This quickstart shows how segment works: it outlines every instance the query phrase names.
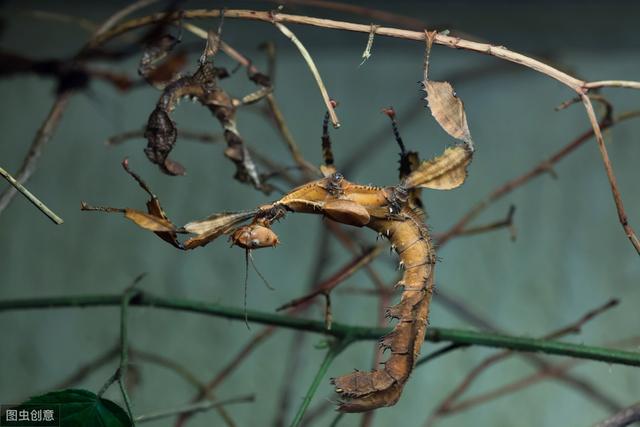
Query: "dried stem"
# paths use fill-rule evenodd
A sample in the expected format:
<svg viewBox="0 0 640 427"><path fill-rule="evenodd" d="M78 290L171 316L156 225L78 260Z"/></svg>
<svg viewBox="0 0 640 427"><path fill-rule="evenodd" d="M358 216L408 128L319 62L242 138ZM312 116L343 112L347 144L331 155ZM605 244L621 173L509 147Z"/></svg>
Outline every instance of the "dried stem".
<svg viewBox="0 0 640 427"><path fill-rule="evenodd" d="M37 166L37 162L42 152L43 147L48 143L56 129L67 106L71 96L71 92L64 92L57 97L48 115L37 132L26 156L19 170L15 175L15 180L19 183L24 185L30 178L34 172ZM17 193L16 188L10 187L0 194L0 214L5 210Z"/></svg>
<svg viewBox="0 0 640 427"><path fill-rule="evenodd" d="M280 311L300 305L308 302L320 295L328 295L337 286L361 268L373 261L380 253L382 248L379 244L365 251L360 255L355 258L341 269L329 278L321 283L315 290L304 296L293 300L277 308L276 311Z"/></svg>
<svg viewBox="0 0 640 427"><path fill-rule="evenodd" d="M451 227L446 232L439 236L438 244L443 245L450 239L461 232L465 227L483 211L492 204L504 196L527 183L532 179L550 171L553 166L576 149L582 145L595 135L593 128L586 131L556 152L536 165L528 171L517 177L508 181L501 185L477 203L470 209ZM633 111L620 114L615 118L610 118L610 111L608 111L600 122L599 128L603 130L629 119L639 117L638 112Z"/></svg>
<svg viewBox="0 0 640 427"><path fill-rule="evenodd" d="M291 40L298 49L303 57L316 81L329 114L334 128L340 128L340 123L328 93L313 59L305 47L295 35L294 33L281 23L274 20L274 24L285 36Z"/></svg>
<svg viewBox="0 0 640 427"><path fill-rule="evenodd" d="M593 89L607 87L627 88L634 89L640 89L640 82L633 81L615 80L605 80L601 81L586 82L583 86L588 89Z"/></svg>
<svg viewBox="0 0 640 427"><path fill-rule="evenodd" d="M514 352L506 350L495 354L488 357L471 370L467 376L437 405L429 419L426 425L430 425L436 417L448 414L449 410L471 385L480 374L490 367L512 355ZM554 339L569 334L575 334L580 333L582 327L588 322L599 315L618 305L619 301L616 299L611 299L602 305L588 312L579 319L571 324L546 335L541 339ZM417 365L423 364L429 356L432 360L433 356L430 355L418 361Z"/></svg>
<svg viewBox="0 0 640 427"><path fill-rule="evenodd" d="M231 404L254 402L255 398L254 395L248 395L239 397L231 398L215 402L213 401L209 401L189 404L176 408L147 414L136 417L135 421L139 423L146 422L182 414L194 414L198 412L201 412Z"/></svg>
<svg viewBox="0 0 640 427"><path fill-rule="evenodd" d="M627 236L639 255L640 255L640 241L629 223L618 187L617 183L602 134L601 129L598 123L592 103L588 96L584 94L580 96L590 121L592 125L605 168L618 214L619 220Z"/></svg>
<svg viewBox="0 0 640 427"><path fill-rule="evenodd" d="M461 401L457 404L449 408L449 414L470 408L472 406L484 403L502 396L513 393L547 379L556 379L563 376L567 376L567 371L586 361L584 360L571 360L569 361L553 365L549 365L545 368L537 372L508 384L496 388L488 392ZM628 339L606 344L605 345L609 347L621 347L633 345L637 345L639 341L639 337L633 337ZM616 403L611 405L607 408L618 412L620 406ZM591 391L596 392L595 388Z"/></svg>
<svg viewBox="0 0 640 427"><path fill-rule="evenodd" d="M640 402L637 403L626 408L606 419L596 424L594 427L624 427L632 424L636 422L640 422Z"/></svg>

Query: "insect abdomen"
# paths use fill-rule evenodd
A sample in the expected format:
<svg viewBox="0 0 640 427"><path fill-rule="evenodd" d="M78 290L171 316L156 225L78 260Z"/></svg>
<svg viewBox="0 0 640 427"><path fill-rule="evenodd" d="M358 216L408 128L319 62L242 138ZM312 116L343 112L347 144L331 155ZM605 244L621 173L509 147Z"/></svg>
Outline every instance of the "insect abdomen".
<svg viewBox="0 0 640 427"><path fill-rule="evenodd" d="M417 214L406 207L402 212L403 220L373 220L367 225L388 238L397 251L405 271L399 284L403 289L400 303L387 309L387 316L398 320L392 331L380 339L380 345L390 351L391 355L384 364L384 368L368 372L358 372L332 379L338 393L345 399L341 404L339 410L346 412L361 412L395 404L399 398L412 370L421 347L426 329L429 306L433 285L433 269L435 257L426 228Z"/></svg>

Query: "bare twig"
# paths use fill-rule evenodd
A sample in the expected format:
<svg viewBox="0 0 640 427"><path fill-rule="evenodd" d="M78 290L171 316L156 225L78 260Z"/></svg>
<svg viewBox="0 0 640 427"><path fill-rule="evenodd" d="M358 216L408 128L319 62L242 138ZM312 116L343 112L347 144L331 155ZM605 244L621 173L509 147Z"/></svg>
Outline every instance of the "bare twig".
<svg viewBox="0 0 640 427"><path fill-rule="evenodd" d="M618 187L617 183L602 134L601 129L598 123L591 101L587 95L582 94L581 97L594 131L594 133L603 161L611 189L620 222L628 238L640 256L640 241L629 223Z"/></svg>
<svg viewBox="0 0 640 427"><path fill-rule="evenodd" d="M279 311L297 306L308 302L319 295L327 295L338 285L361 268L368 264L380 254L382 247L379 244L365 251L360 255L355 258L336 273L322 283L321 285L317 286L316 290L302 297L293 300L279 307L276 311Z"/></svg>
<svg viewBox="0 0 640 427"><path fill-rule="evenodd" d="M459 402L456 405L449 408L449 413L451 413L470 408L472 406L487 402L505 395L510 394L533 385L541 381L548 379L556 379L560 377L568 375L567 371L586 361L583 360L572 360L548 366L530 375L524 377L511 383L506 384L489 391ZM631 345L637 345L639 341L639 337L633 337L605 344L605 345L615 347L627 347ZM616 402L607 408L614 411L619 411L620 407ZM595 388L591 391L595 392Z"/></svg>
<svg viewBox="0 0 640 427"><path fill-rule="evenodd" d="M483 211L492 204L510 192L522 186L534 178L548 172L554 165L590 139L594 134L593 128L584 132L575 139L536 165L530 170L519 176L504 183L486 196L465 213L459 220L444 233L440 235L438 241L439 245L443 245L450 239L459 233L474 219ZM623 113L615 118L611 118L611 112L609 109L600 122L600 129L607 129L623 121L640 116L638 112L634 111Z"/></svg>
<svg viewBox="0 0 640 427"><path fill-rule="evenodd" d="M0 175L6 179L14 188L22 194L36 207L50 219L56 224L61 225L64 221L26 188L12 176L1 167L0 168Z"/></svg>
<svg viewBox="0 0 640 427"><path fill-rule="evenodd" d="M287 125L273 93L270 93L265 96L267 103L277 127L293 159L301 168L305 172L311 172L318 176L320 170L304 159ZM255 67L251 61L234 48L220 39L220 47L228 56L244 67L246 67L251 74L259 73L259 70ZM201 38L206 39L208 34L203 29L192 24L186 23L182 27ZM183 137L183 132L180 133Z"/></svg>
<svg viewBox="0 0 640 427"><path fill-rule="evenodd" d="M281 23L274 20L274 24L285 36L291 40L298 49L308 66L318 86L330 116L334 128L340 128L340 123L328 93L313 59L305 47L295 35L294 33Z"/></svg>
<svg viewBox="0 0 640 427"><path fill-rule="evenodd" d="M203 143L217 143L222 141L221 135L204 132L198 132L182 129L180 131L180 137L190 140L194 140ZM123 132L112 136L104 141L105 145L112 146L119 145L133 139L140 139L144 138L144 130L135 130Z"/></svg>
<svg viewBox="0 0 640 427"><path fill-rule="evenodd" d="M253 402L255 399L254 394L245 396L227 399L215 402L216 401L208 401L188 404L177 408L147 414L136 417L135 421L141 423L174 416L182 414L194 414L223 406L232 404Z"/></svg>
<svg viewBox="0 0 640 427"><path fill-rule="evenodd" d="M635 81L613 80L605 80L601 81L586 82L583 86L588 89L593 89L607 87L627 88L634 89L640 89L640 82Z"/></svg>
<svg viewBox="0 0 640 427"><path fill-rule="evenodd" d="M636 422L640 422L640 402L637 403L626 408L606 419L596 424L595 427L624 427L632 424Z"/></svg>
<svg viewBox="0 0 640 427"><path fill-rule="evenodd" d="M513 216L515 212L515 206L511 205L509 210L505 219L500 220L487 224L474 227L465 228L457 234L459 236L472 235L484 233L495 230L503 228L508 228L511 236L511 240L516 240L516 232L515 227L513 223ZM439 239L435 236L437 241Z"/></svg>
<svg viewBox="0 0 640 427"><path fill-rule="evenodd" d="M426 425L431 425L436 417L449 414L451 407L456 406L455 403L479 376L484 371L498 362L503 360L514 354L510 351L503 351L488 357L471 370L467 376L438 404L427 421ZM580 333L582 327L588 322L599 315L618 305L619 301L616 299L612 299L585 314L581 318L567 326L545 335L542 339L554 339L569 334L575 334ZM422 365L424 359L418 361L417 365ZM545 371L545 368L540 371Z"/></svg>
<svg viewBox="0 0 640 427"><path fill-rule="evenodd" d="M231 360L231 361L220 370L213 379L209 381L191 401L192 405L205 398L212 399L213 395L210 393L229 376L261 343L275 332L276 328L272 326L267 326L253 336L240 350ZM184 426L187 420L191 417L192 413L182 413L175 422L175 427Z"/></svg>
<svg viewBox="0 0 640 427"><path fill-rule="evenodd" d="M69 15L45 10L24 10L24 11L17 12L36 19L54 21L66 23L76 24L77 26L90 33L94 33L97 28L97 24L90 20L82 17Z"/></svg>
<svg viewBox="0 0 640 427"><path fill-rule="evenodd" d="M95 39L102 35L127 16L141 9L158 1L159 0L138 0L129 4L125 7L119 10L112 15L101 24L98 28L93 35L92 39L95 41Z"/></svg>
<svg viewBox="0 0 640 427"><path fill-rule="evenodd" d="M24 185L28 181L35 170L43 148L51 138L57 127L73 93L73 90L66 90L58 94L48 115L37 132L34 138L27 154L19 170L15 175L16 181ZM139 0L117 12L100 25L86 45L82 47L76 56L78 58L92 46L99 45L98 39L111 29L113 25L136 10L149 4L157 0ZM0 214L3 212L17 193L14 188L9 188L0 195Z"/></svg>
<svg viewBox="0 0 640 427"><path fill-rule="evenodd" d="M38 160L42 152L43 147L48 143L56 129L61 119L62 115L68 104L71 94L70 92L64 92L57 97L48 115L37 132L26 156L19 170L15 175L15 180L19 183L24 185L29 179L35 171ZM0 194L0 214L4 211L17 193L16 188L10 187Z"/></svg>

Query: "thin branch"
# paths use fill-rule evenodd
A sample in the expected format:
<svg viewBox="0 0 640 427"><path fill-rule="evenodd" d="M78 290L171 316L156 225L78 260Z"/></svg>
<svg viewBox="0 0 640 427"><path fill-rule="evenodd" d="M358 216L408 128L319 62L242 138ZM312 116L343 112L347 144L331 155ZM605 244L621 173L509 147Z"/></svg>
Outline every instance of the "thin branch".
<svg viewBox="0 0 640 427"><path fill-rule="evenodd" d="M608 418L596 424L595 427L624 427L632 424L636 422L640 422L640 402L635 404L628 407Z"/></svg>
<svg viewBox="0 0 640 427"><path fill-rule="evenodd" d="M456 400L460 398L464 393L479 376L483 372L497 363L513 355L512 351L507 350L492 355L486 358L472 369L462 381L438 404L426 424L430 425L436 417L450 413L448 409L455 405ZM581 316L578 320L564 327L545 335L542 339L554 339L569 334L575 334L580 333L582 327L589 321L619 304L618 299L612 299ZM417 366L433 358L431 354L417 361ZM547 370L543 368L542 371Z"/></svg>
<svg viewBox="0 0 640 427"><path fill-rule="evenodd" d="M560 355L632 366L640 366L640 353L554 341L536 339L457 329L430 327L427 331L425 339L434 342L453 342L520 351ZM376 328L346 325L339 323L334 323L331 330L326 330L324 322L250 310L247 317L250 322L273 325L292 329L325 334L339 338L349 337L355 340L374 340L389 332L389 328ZM142 306L197 313L236 320L245 320L244 309L196 301L154 296L145 292L139 292L130 303L131 306ZM122 297L118 295L85 295L81 296L49 297L8 300L0 301L0 312L27 309L73 307L108 306L121 305Z"/></svg>
<svg viewBox="0 0 640 427"><path fill-rule="evenodd" d="M139 423L146 422L182 414L192 414L205 411L227 405L232 404L254 402L255 398L254 395L247 395L245 396L231 398L215 402L209 401L189 404L176 408L143 415L136 417L135 421Z"/></svg>
<svg viewBox="0 0 640 427"><path fill-rule="evenodd" d="M319 174L318 168L305 160L302 155L287 125L283 115L277 103L273 93L270 93L265 96L269 110L270 110L275 123L293 159L301 168L304 172L312 172L317 175ZM219 45L225 54L247 69L252 75L260 72L251 61L233 47L221 40ZM187 23L182 26L199 38L207 39L208 33L201 28ZM273 53L268 53L270 60L272 60ZM268 76L272 79L274 76Z"/></svg>
<svg viewBox="0 0 640 427"><path fill-rule="evenodd" d="M608 154L602 134L601 129L598 123L591 101L587 95L583 94L581 98L594 131L594 133L603 161L611 189L619 219L625 233L640 256L640 241L629 223L618 187L617 182Z"/></svg>
<svg viewBox="0 0 640 427"><path fill-rule="evenodd" d="M291 427L296 427L300 425L303 419L305 413L319 385L326 373L326 372L333 361L341 352L351 344L352 340L347 335L332 344L327 352L323 361L318 370L291 424Z"/></svg>
<svg viewBox="0 0 640 427"><path fill-rule="evenodd" d="M26 184L36 169L37 162L42 152L43 147L48 143L56 129L67 106L71 96L71 92L64 92L58 95L48 115L37 132L26 156L19 170L15 175L15 180L21 184ZM17 193L16 188L10 187L0 194L0 214L5 210Z"/></svg>
<svg viewBox="0 0 640 427"><path fill-rule="evenodd" d="M82 29L90 33L94 33L97 28L97 24L91 20L81 17L66 14L43 10L25 10L17 12L32 18L36 19L75 24Z"/></svg>
<svg viewBox="0 0 640 427"><path fill-rule="evenodd" d="M63 220L34 195L11 175L0 166L0 175L4 177L13 187L22 194L37 208L56 224L60 225L64 222Z"/></svg>
<svg viewBox="0 0 640 427"><path fill-rule="evenodd" d="M147 6L157 2L159 0L139 0L133 2L129 4L125 7L119 10L113 14L102 23L95 32L92 37L94 40L109 30L120 21L129 15Z"/></svg>
<svg viewBox="0 0 640 427"><path fill-rule="evenodd" d="M474 227L465 228L456 235L459 236L463 236L474 235L488 232L496 230L503 228L508 228L511 236L511 240L516 240L516 234L515 227L513 223L513 216L515 212L515 206L511 205L509 210L505 219L500 220L487 224Z"/></svg>
<svg viewBox="0 0 640 427"><path fill-rule="evenodd" d="M213 379L208 382L191 401L192 405L205 398L213 399L212 391L224 381L260 344L274 333L276 329L272 326L268 326L253 336L236 354L227 365L220 370ZM192 414L186 413L179 416L174 426L178 427L183 426Z"/></svg>
<svg viewBox="0 0 640 427"><path fill-rule="evenodd" d="M285 36L291 40L298 49L308 66L318 86L332 122L334 128L340 128L340 123L328 93L313 59L305 47L295 35L295 34L282 24L274 20L274 24Z"/></svg>
<svg viewBox="0 0 640 427"><path fill-rule="evenodd" d="M434 43L451 48L473 51L494 56L501 59L516 63L544 74L561 82L576 91L582 92L585 82L533 58L510 50L503 46L495 46L485 43L476 42L439 33L434 37ZM265 11L228 9L224 13L225 18L232 18L263 21L270 23L291 23L340 30L365 33L370 33L370 25L353 23L342 21L279 13L275 14ZM96 42L101 44L119 35L136 28L163 20L191 19L200 18L214 18L220 16L220 10L211 10L199 9L181 11L180 15L174 12L170 17L165 13L160 13L133 19L122 24L105 33ZM425 42L425 35L423 31L416 31L387 27L379 27L375 35Z"/></svg>
<svg viewBox="0 0 640 427"><path fill-rule="evenodd" d="M489 391L459 402L454 406L450 407L448 413L456 412L467 409L472 406L481 404L528 387L541 381L548 379L556 379L563 376L567 377L567 371L582 363L586 362L586 360L579 360L576 359L553 365L549 365L543 369L511 383L506 384ZM634 337L604 345L614 347L633 345L637 346L640 337ZM610 405L610 409L616 408L615 411L619 410L619 405Z"/></svg>
<svg viewBox="0 0 640 427"><path fill-rule="evenodd" d="M334 1L322 0L267 0L285 5L299 5L313 7L347 13L368 18L402 26L417 30L427 27L423 20L395 13L384 10L372 8L368 6L362 6Z"/></svg>
<svg viewBox="0 0 640 427"><path fill-rule="evenodd" d="M73 93L73 90L67 90L58 94L48 115L38 130L34 138L27 154L19 170L15 175L17 182L24 184L28 181L34 172L37 166L37 162L41 154L43 148L52 137L59 123ZM100 25L89 41L81 48L76 56L78 58L89 49L90 45L97 45L96 40L119 21L139 8L157 0L139 0L117 12ZM0 214L5 210L17 193L14 188L9 188L0 194Z"/></svg>
<svg viewBox="0 0 640 427"><path fill-rule="evenodd" d="M119 298L120 314L120 361L119 366L111 377L106 381L97 394L100 398L114 382L118 382L119 387L124 401L128 416L132 422L133 427L135 427L135 421L132 410L130 398L125 387L129 353L128 352L128 330L127 326L128 314L128 309L134 298L138 296L138 291L135 286L143 279L146 274L142 274L135 278L131 286L129 286Z"/></svg>
<svg viewBox="0 0 640 427"><path fill-rule="evenodd" d="M583 133L553 154L536 165L528 171L519 176L504 183L486 196L465 213L458 221L439 237L438 244L442 245L459 233L474 219L483 211L492 204L501 198L535 178L547 172L557 163L594 136L594 129L592 128ZM619 115L615 118L611 118L609 112L600 120L600 129L604 130L629 119L640 117L640 113L636 111L630 111Z"/></svg>
<svg viewBox="0 0 640 427"><path fill-rule="evenodd" d="M382 247L378 245L368 249L358 256L321 284L313 291L302 297L293 300L277 308L276 311L280 311L300 305L309 301L320 295L327 295L337 286L360 269L371 262L380 254Z"/></svg>
<svg viewBox="0 0 640 427"><path fill-rule="evenodd" d="M203 143L217 143L222 141L222 135L203 132L199 132L181 129L180 132L180 137L190 140L194 140ZM144 130L136 130L126 131L112 136L104 141L105 145L112 146L119 145L133 139L140 139L144 138Z"/></svg>
<svg viewBox="0 0 640 427"><path fill-rule="evenodd" d="M601 81L586 82L583 86L588 89L592 89L608 87L626 88L635 89L640 89L640 82L635 81L613 80L605 80Z"/></svg>

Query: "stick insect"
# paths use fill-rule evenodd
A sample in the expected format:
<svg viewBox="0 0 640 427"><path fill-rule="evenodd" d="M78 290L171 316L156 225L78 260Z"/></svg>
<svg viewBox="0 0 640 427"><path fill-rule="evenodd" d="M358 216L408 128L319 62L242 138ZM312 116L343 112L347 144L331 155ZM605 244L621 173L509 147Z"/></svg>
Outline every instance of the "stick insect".
<svg viewBox="0 0 640 427"><path fill-rule="evenodd" d="M467 143L457 144L447 148L441 156L419 163L410 161L409 157L416 153L405 152L391 109L386 113L391 117L395 136L401 148L401 181L394 186L378 187L350 182L335 168L326 116L323 125L322 147L324 163L321 167L324 177L293 189L278 200L249 211L218 213L203 220L191 222L178 228L167 218L157 198L140 178L124 164L125 168L151 197L147 204L147 213L130 209L96 208L83 204L83 210L99 210L122 213L141 227L153 231L164 240L184 251L206 245L222 235L228 235L232 244L248 251L275 246L280 242L271 226L288 213L305 213L325 216L334 221L356 227L368 227L389 240L400 259L400 265L405 271L396 286L402 290L400 301L386 310L386 317L397 320L393 330L380 339L380 346L391 353L382 368L368 372L358 371L332 379L336 392L342 397L338 410L346 412L361 412L396 404L412 370L424 340L431 296L434 288L434 269L436 258L422 211L418 206L416 192L423 188L447 190L460 186L466 179L467 169L473 154L473 146ZM182 242L177 240L178 233L187 233L195 235Z"/></svg>

